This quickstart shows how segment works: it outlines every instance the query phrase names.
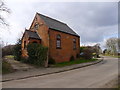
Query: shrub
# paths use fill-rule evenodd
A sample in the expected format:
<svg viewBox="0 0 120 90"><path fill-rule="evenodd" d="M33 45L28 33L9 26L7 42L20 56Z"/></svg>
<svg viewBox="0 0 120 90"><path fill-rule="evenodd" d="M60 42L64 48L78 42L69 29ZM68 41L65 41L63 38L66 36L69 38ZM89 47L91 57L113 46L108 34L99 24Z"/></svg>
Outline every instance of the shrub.
<svg viewBox="0 0 120 90"><path fill-rule="evenodd" d="M2 57L6 56L7 55L13 55L13 51L14 45L8 45L2 48Z"/></svg>
<svg viewBox="0 0 120 90"><path fill-rule="evenodd" d="M84 49L82 57L86 59L92 59L92 52L90 48L85 48L87 49Z"/></svg>
<svg viewBox="0 0 120 90"><path fill-rule="evenodd" d="M85 46L81 46L80 48L80 52L83 52L86 47Z"/></svg>
<svg viewBox="0 0 120 90"><path fill-rule="evenodd" d="M49 59L48 63L51 64L55 64L56 63L54 59L53 58L49 58Z"/></svg>
<svg viewBox="0 0 120 90"><path fill-rule="evenodd" d="M28 59L28 63L33 64L40 66L44 64L46 59L47 59L47 54L48 48L43 46L40 44L34 43L29 44L27 45L28 57L29 55Z"/></svg>
<svg viewBox="0 0 120 90"><path fill-rule="evenodd" d="M92 56L96 58L96 53L92 53Z"/></svg>
<svg viewBox="0 0 120 90"><path fill-rule="evenodd" d="M75 60L74 56L71 56L70 59L70 61L74 61Z"/></svg>
<svg viewBox="0 0 120 90"><path fill-rule="evenodd" d="M16 44L14 47L13 51L14 59L20 61L21 59L21 44Z"/></svg>

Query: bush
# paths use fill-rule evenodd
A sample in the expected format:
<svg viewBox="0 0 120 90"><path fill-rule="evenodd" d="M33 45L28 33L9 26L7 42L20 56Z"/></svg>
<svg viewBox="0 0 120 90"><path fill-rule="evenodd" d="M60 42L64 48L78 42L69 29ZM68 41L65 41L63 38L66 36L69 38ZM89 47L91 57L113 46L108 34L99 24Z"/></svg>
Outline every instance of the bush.
<svg viewBox="0 0 120 90"><path fill-rule="evenodd" d="M14 57L14 59L20 61L21 59L21 44L16 44L14 47L13 51Z"/></svg>
<svg viewBox="0 0 120 90"><path fill-rule="evenodd" d="M70 61L74 61L75 60L74 56L71 56L70 59Z"/></svg>
<svg viewBox="0 0 120 90"><path fill-rule="evenodd" d="M97 54L96 53L92 53L92 56L96 58Z"/></svg>
<svg viewBox="0 0 120 90"><path fill-rule="evenodd" d="M83 54L82 57L86 59L92 59L93 55L92 57L92 50L90 48L86 48L83 50Z"/></svg>
<svg viewBox="0 0 120 90"><path fill-rule="evenodd" d="M48 64L55 64L56 63L54 59L53 58L49 58Z"/></svg>
<svg viewBox="0 0 120 90"><path fill-rule="evenodd" d="M13 55L13 51L14 45L9 45L2 48L2 57L6 56L7 55Z"/></svg>
<svg viewBox="0 0 120 90"><path fill-rule="evenodd" d="M80 48L80 52L83 52L86 47L85 46L81 46Z"/></svg>
<svg viewBox="0 0 120 90"><path fill-rule="evenodd" d="M34 43L29 44L27 45L28 57L29 55L27 62L31 64L34 64L40 66L44 64L46 59L47 59L47 54L48 48L43 46L40 44Z"/></svg>

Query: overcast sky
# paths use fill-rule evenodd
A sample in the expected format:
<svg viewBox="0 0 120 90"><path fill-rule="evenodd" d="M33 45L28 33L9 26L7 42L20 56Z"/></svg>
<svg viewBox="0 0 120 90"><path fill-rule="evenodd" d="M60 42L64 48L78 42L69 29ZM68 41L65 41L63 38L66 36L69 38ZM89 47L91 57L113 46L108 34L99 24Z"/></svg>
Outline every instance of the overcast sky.
<svg viewBox="0 0 120 90"><path fill-rule="evenodd" d="M100 43L102 46L103 48L105 40L111 37L117 37L118 33L118 15L117 17L118 11L118 3L116 2L41 2L37 1L27 2L23 1L19 2L14 0L5 0L7 7L9 7L11 9L11 13L8 17L7 20L9 23L10 24L9 31L7 30L2 30L1 36L3 41L6 43L6 42L9 44L14 44L19 37L20 39L23 31L24 33L25 27L28 29L34 17L36 12L38 12L45 15L63 22L69 25L74 31L80 35L81 44L84 45L93 45L97 43Z"/></svg>

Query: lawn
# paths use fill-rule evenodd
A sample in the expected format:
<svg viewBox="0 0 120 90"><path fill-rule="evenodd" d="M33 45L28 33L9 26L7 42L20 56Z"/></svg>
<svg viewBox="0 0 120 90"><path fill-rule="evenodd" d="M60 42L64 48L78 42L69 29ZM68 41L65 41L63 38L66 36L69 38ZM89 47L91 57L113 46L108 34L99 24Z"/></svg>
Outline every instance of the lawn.
<svg viewBox="0 0 120 90"><path fill-rule="evenodd" d="M96 61L98 59L90 59L88 60L81 58L71 61L67 62L64 62L58 63L53 66L58 67L62 67L71 65L76 64L84 63Z"/></svg>
<svg viewBox="0 0 120 90"><path fill-rule="evenodd" d="M15 57L12 55L9 55L5 56L5 57L10 59Z"/></svg>

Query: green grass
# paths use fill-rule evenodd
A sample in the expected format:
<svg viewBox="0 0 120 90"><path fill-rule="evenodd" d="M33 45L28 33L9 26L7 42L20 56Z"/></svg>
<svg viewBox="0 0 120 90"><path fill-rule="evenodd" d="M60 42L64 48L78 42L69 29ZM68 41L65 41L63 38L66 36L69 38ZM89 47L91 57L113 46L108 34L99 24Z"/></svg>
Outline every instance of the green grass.
<svg viewBox="0 0 120 90"><path fill-rule="evenodd" d="M4 57L8 58L14 58L14 56L12 55L8 55Z"/></svg>
<svg viewBox="0 0 120 90"><path fill-rule="evenodd" d="M5 61L3 61L2 64L2 74L5 74L13 72L13 69L9 63Z"/></svg>
<svg viewBox="0 0 120 90"><path fill-rule="evenodd" d="M53 66L58 67L62 67L71 65L76 64L85 63L95 61L98 59L93 59L87 60L80 58L81 59L77 59L73 61L65 62L58 63Z"/></svg>
<svg viewBox="0 0 120 90"><path fill-rule="evenodd" d="M112 55L106 54L103 56L108 56L118 58L120 58L120 56L116 55Z"/></svg>

